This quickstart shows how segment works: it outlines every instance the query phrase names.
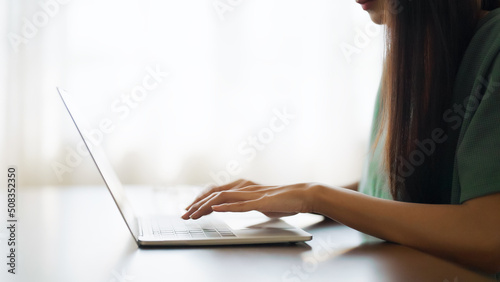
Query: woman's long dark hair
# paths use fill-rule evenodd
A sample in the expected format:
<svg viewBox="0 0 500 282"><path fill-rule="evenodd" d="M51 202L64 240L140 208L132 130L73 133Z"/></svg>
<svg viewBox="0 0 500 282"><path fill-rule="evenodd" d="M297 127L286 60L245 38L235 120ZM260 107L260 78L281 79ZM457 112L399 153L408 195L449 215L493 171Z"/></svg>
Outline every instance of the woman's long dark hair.
<svg viewBox="0 0 500 282"><path fill-rule="evenodd" d="M482 0L482 3L481 7L483 10L487 10L489 11L500 7L500 1L498 0Z"/></svg>
<svg viewBox="0 0 500 282"><path fill-rule="evenodd" d="M452 181L443 181L443 175L451 177L450 170L443 174L443 169L452 167L453 163L446 163L449 148L456 148L456 140L449 139L442 143L426 142L432 139L433 131L441 129L445 132L449 129L443 118L444 111L450 108L457 71L467 47L474 33L478 20L478 0L386 0L399 3L398 9L388 9L384 18L387 29L386 61L382 89L382 103L381 107L379 137L386 130L386 137L384 149L386 170L388 171L391 193L395 200L422 203L450 203L450 189L443 189L442 184ZM498 0L484 0L482 8L490 10L498 6Z"/></svg>

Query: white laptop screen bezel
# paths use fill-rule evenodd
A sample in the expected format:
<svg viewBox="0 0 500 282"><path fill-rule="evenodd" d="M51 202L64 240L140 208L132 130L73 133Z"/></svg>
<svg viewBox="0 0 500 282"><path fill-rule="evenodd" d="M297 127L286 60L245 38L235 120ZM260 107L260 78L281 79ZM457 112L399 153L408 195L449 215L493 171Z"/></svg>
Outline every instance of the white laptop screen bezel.
<svg viewBox="0 0 500 282"><path fill-rule="evenodd" d="M91 156L93 161L96 166L108 189L111 194L114 201L127 225L129 230L137 243L139 238L139 229L138 220L128 199L121 183L105 154L100 145L102 144L93 144L82 131L91 129L90 125L81 113L76 104L68 93L64 90L60 88L56 88L68 112L84 143Z"/></svg>

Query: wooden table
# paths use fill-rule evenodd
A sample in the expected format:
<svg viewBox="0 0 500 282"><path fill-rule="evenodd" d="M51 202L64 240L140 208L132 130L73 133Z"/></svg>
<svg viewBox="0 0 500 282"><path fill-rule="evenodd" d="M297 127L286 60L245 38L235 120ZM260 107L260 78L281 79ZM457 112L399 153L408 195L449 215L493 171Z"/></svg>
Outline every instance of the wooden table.
<svg viewBox="0 0 500 282"><path fill-rule="evenodd" d="M372 239L352 229L329 220L318 221L318 216L298 215L287 220L299 225L315 237L307 243L248 246L203 247L157 249L139 249L129 233L109 194L103 186L72 187L40 187L20 188L18 196L19 204L17 239L18 246L16 275L7 274L7 265L2 263L0 281L110 281L294 281L434 281L438 282L493 281L492 277L470 270L458 265L413 249ZM0 236L0 252L5 261L7 252L6 245L7 230L3 227Z"/></svg>

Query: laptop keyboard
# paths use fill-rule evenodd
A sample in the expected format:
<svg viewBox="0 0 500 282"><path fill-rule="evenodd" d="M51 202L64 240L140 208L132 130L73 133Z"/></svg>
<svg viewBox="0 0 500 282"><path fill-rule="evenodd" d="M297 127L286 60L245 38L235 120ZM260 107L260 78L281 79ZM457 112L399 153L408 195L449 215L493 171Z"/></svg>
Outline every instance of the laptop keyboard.
<svg viewBox="0 0 500 282"><path fill-rule="evenodd" d="M192 238L199 239L208 238L237 237L226 224L218 221L216 222L207 220L202 218L195 221L193 220L186 221L179 218L161 217L154 217L151 221L152 232L155 238L162 239L188 239Z"/></svg>

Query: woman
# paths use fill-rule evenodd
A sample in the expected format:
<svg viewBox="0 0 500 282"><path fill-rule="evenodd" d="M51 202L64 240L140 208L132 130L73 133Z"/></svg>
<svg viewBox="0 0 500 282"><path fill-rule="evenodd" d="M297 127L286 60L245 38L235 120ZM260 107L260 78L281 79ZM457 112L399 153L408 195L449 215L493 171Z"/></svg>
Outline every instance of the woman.
<svg viewBox="0 0 500 282"><path fill-rule="evenodd" d="M250 181L241 180L211 189L197 198L187 209L184 219L196 219L213 211L226 212L260 211L270 216L281 216L305 212L319 213L360 231L383 239L419 249L491 273L500 273L500 10L498 1L476 0L356 0L370 15L374 22L386 25L387 31L385 69L374 118L371 152L361 182L345 188L331 187L316 183L307 183L279 186L258 185Z"/></svg>

